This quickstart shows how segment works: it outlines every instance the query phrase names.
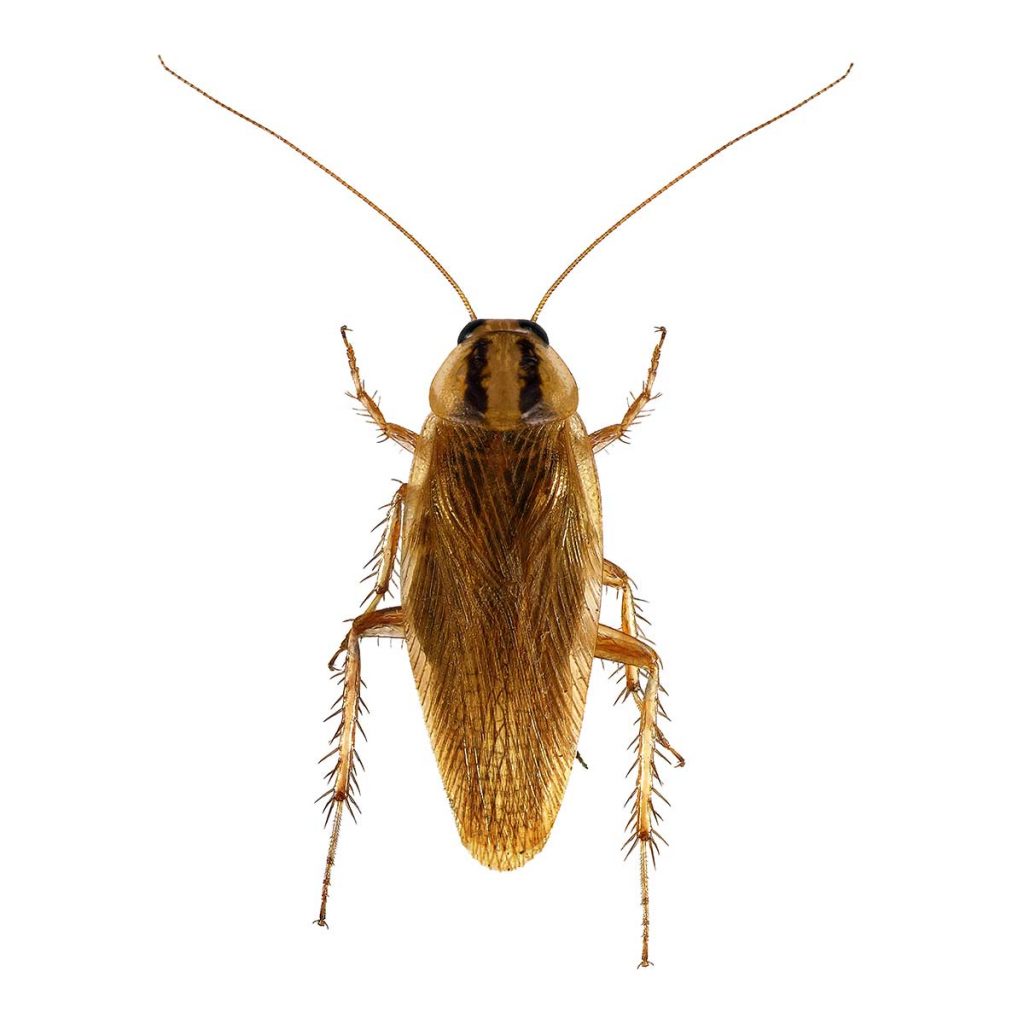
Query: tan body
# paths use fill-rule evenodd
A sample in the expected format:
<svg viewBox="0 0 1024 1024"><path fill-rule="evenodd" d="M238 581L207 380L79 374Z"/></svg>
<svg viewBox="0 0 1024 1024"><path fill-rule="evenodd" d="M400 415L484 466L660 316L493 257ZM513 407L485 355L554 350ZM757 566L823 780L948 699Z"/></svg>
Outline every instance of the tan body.
<svg viewBox="0 0 1024 1024"><path fill-rule="evenodd" d="M543 847L559 808L575 757L597 637L602 577L601 505L591 444L578 415L560 421L504 431L429 418L423 429L406 491L402 544L401 593L409 655L434 752L463 843L484 865L501 869L517 868Z"/></svg>
<svg viewBox="0 0 1024 1024"><path fill-rule="evenodd" d="M656 851L655 754L659 746L683 763L658 726L660 685L657 653L639 638L632 589L625 572L602 556L601 500L593 454L622 436L650 399L665 332L662 328L645 384L619 424L588 434L576 411L578 395L574 379L537 324L519 320L475 321L467 324L429 389L432 412L419 435L387 421L365 388L343 327L356 396L384 434L414 454L412 473L389 504L370 604L356 620L331 663L344 656L338 726L335 768L329 774L328 813L337 807L321 897L322 925L343 807L355 807L361 639L370 636L404 637L435 756L463 844L483 865L503 871L519 867L544 847L560 807L577 748L590 674L595 658L619 662L625 671L622 694L639 710L633 795L626 846L640 847L643 918L642 964L648 964L647 853ZM621 630L599 623L602 585L621 592ZM401 548L401 606L377 608L388 591Z"/></svg>
<svg viewBox="0 0 1024 1024"><path fill-rule="evenodd" d="M401 593L409 655L439 770L465 846L484 865L501 869L517 868L543 847L558 811L575 755L597 637L602 575L601 507L592 444L577 414L577 383L540 328L525 320L472 321L436 374L430 390L431 413L415 445L412 473L404 492Z"/></svg>
<svg viewBox="0 0 1024 1024"><path fill-rule="evenodd" d="M530 320L471 320L430 387L431 412L420 435L387 420L361 379L346 327L341 328L357 399L382 433L414 455L411 480L399 488L389 505L367 608L356 619L329 664L342 688L330 719L338 717L323 800L331 831L317 923L324 926L343 809L358 810L357 739L362 696L360 640L381 636L405 639L436 760L464 844L481 863L500 870L518 867L544 847L562 800L576 751L592 663L597 658L621 664L625 684L619 696L637 709L632 803L627 829L627 855L639 846L642 931L640 966L649 966L648 858L659 851L656 755L680 757L657 726L661 708L658 655L640 636L631 584L625 572L602 555L601 503L593 455L624 435L650 400L665 332L661 332L645 382L620 422L587 434L577 413L577 385L536 321L552 293L594 248L652 201L721 152L811 102L844 79L847 73L783 112L726 142L636 205L587 246L547 289ZM288 139L206 92L164 64L164 69L196 92L291 148L382 216L423 254L455 290L471 318L477 315L457 282L423 244L364 194ZM614 587L621 596L620 629L599 623L601 585ZM401 606L378 607L389 591L402 547Z"/></svg>

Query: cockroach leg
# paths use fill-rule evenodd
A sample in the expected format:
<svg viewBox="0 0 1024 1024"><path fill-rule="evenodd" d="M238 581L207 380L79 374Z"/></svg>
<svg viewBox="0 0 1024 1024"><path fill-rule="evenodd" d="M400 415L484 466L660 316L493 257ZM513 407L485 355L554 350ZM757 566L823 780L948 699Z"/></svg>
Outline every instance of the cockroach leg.
<svg viewBox="0 0 1024 1024"><path fill-rule="evenodd" d="M376 561L375 586L368 596L369 603L365 611L354 620L350 630L328 664L329 670L338 673L343 689L338 701L340 721L333 739L337 744L332 751L338 754L336 765L327 777L332 783L320 799L330 799L324 808L328 818L333 814L334 818L323 883L320 915L317 923L326 927L326 904L344 804L354 816L358 808L352 795L358 757L355 751L355 737L361 703L360 652L359 641L365 637L382 637L405 638L401 608L378 609L378 605L389 590L397 559L401 531L402 511L407 485L403 483L391 499L383 524L384 530L372 561ZM336 665L343 654L346 660L340 669Z"/></svg>
<svg viewBox="0 0 1024 1024"><path fill-rule="evenodd" d="M358 718L361 705L360 640L367 637L404 637L403 613L400 606L369 611L357 617L337 654L331 660L332 671L340 653L344 651L347 657L339 671L340 679L343 688L340 700L340 721L333 740L336 744L337 760L334 770L327 775L334 781L323 795L323 799L330 798L324 813L334 816L323 881L319 918L315 923L327 927L326 910L328 894L338 841L343 811L346 804L354 819L358 807L352 793L358 789L355 779L358 756L355 749L356 734L359 729Z"/></svg>
<svg viewBox="0 0 1024 1024"><path fill-rule="evenodd" d="M604 559L602 585L618 589L621 594L621 631L630 637L639 638L640 630L637 624L637 616L632 583L625 571L611 561ZM626 664L624 668L625 676L625 686L621 696L630 695L639 710L643 700L639 680L640 670L637 666ZM686 760L671 744L660 728L656 726L656 742L676 759L676 767L683 767Z"/></svg>
<svg viewBox="0 0 1024 1024"><path fill-rule="evenodd" d="M627 667L633 666L643 671L647 679L639 709L638 735L635 744L637 755L635 766L637 772L631 813L627 826L627 856L639 845L642 918L642 952L639 967L651 966L648 954L649 934L648 847L653 860L659 851L658 841L666 841L653 827L653 822L661 818L652 804L656 781L660 780L654 758L655 751L660 688L658 655L650 645L621 631L599 624L595 657L617 662Z"/></svg>
<svg viewBox="0 0 1024 1024"><path fill-rule="evenodd" d="M361 403L369 416L381 432L383 438L393 440L408 451L413 453L420 436L409 429L387 421L373 396L365 390L365 384L360 375L353 347L348 338L349 327L343 325L340 330L346 349L350 371L356 392L352 396Z"/></svg>
<svg viewBox="0 0 1024 1024"><path fill-rule="evenodd" d="M375 574L375 584L365 600L369 601L365 612L373 611L389 591L397 560L402 524L402 511L408 485L403 483L395 493L387 507L386 517L379 525L384 527L381 537L373 556L366 566L374 565L371 575ZM340 647L335 656L343 652Z"/></svg>
<svg viewBox="0 0 1024 1024"><path fill-rule="evenodd" d="M620 422L590 433L589 437L594 453L598 452L617 440L623 439L630 427L640 416L646 405L658 396L653 393L653 387L659 363L661 351L667 332L665 327L654 328L659 334L659 339L655 346L645 382L639 394L632 400Z"/></svg>

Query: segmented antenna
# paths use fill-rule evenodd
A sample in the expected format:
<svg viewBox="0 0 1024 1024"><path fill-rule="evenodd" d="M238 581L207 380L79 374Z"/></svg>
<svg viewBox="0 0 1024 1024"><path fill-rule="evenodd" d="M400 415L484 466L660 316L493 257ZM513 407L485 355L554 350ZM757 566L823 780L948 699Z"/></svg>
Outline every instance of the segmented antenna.
<svg viewBox="0 0 1024 1024"><path fill-rule="evenodd" d="M207 99L243 120L267 133L290 148L347 189L387 221L411 242L433 265L455 290L469 314L471 320L476 319L476 314L468 299L459 285L439 261L405 228L364 194L327 167L289 140L273 130L216 98L199 87L172 69L164 62L162 57L158 57L163 68L174 77Z"/></svg>
<svg viewBox="0 0 1024 1024"><path fill-rule="evenodd" d="M541 311L555 290L585 257L618 228L650 203L687 176L733 145L794 112L831 89L845 79L853 68L852 62L845 73L835 80L795 105L725 143L668 182L632 209L591 242L563 271L544 294L530 320L537 321Z"/></svg>

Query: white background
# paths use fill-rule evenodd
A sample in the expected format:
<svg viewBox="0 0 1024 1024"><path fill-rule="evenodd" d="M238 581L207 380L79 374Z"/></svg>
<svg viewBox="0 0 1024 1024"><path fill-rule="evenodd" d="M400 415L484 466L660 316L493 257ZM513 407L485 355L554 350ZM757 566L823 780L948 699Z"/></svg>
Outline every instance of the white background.
<svg viewBox="0 0 1024 1024"><path fill-rule="evenodd" d="M5 18L4 48L3 613L2 1009L7 1020L456 1020L906 1021L1021 1020L1021 582L1020 35L997 4L464 4L30 4ZM184 88L159 69L157 52L184 74L295 140L383 204L446 263L483 316L525 317L567 260L622 212L709 150L857 65L841 87L702 169L608 240L556 293L541 320L578 378L588 427L616 420L644 374L656 322L669 326L655 414L599 460L606 505L606 553L637 578L664 663L672 734L690 763L667 777L669 847L653 879L652 970L640 972L637 865L619 860L631 718L598 665L581 743L591 771L576 771L548 848L521 872L486 872L461 849L431 756L404 650L368 647L362 822L344 827L328 932L313 927L326 842L313 807L333 690L323 666L367 587L356 584L373 543L370 528L410 460L353 416L337 325L351 323L365 375L391 418L417 429L431 376L467 318L451 289L398 233L293 153Z"/></svg>

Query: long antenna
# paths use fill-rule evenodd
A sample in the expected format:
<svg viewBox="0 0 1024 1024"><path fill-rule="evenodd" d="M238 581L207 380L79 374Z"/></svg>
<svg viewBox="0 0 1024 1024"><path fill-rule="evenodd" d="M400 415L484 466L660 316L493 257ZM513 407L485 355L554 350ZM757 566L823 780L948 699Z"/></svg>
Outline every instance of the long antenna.
<svg viewBox="0 0 1024 1024"><path fill-rule="evenodd" d="M433 265L442 274L458 295L472 319L476 319L476 314L468 299L458 284L440 262L405 228L375 203L344 179L286 138L261 123L230 106L205 91L175 71L166 64L162 57L158 57L163 68L171 75L215 104L267 133L290 148L347 189L387 221L411 242Z"/></svg>
<svg viewBox="0 0 1024 1024"><path fill-rule="evenodd" d="M852 62L845 73L837 79L788 109L725 143L668 182L628 212L589 244L563 271L543 295L531 318L535 322L554 291L586 256L618 228L655 199L694 171L708 162L728 148L792 113L828 91L845 79L853 68Z"/></svg>

